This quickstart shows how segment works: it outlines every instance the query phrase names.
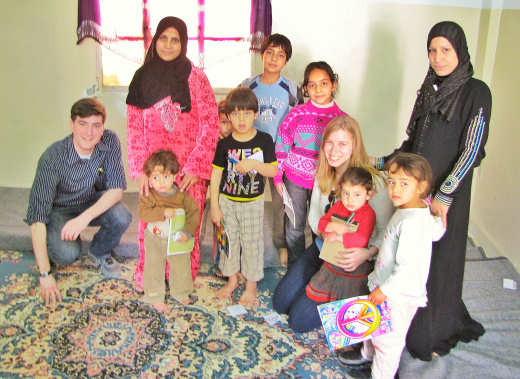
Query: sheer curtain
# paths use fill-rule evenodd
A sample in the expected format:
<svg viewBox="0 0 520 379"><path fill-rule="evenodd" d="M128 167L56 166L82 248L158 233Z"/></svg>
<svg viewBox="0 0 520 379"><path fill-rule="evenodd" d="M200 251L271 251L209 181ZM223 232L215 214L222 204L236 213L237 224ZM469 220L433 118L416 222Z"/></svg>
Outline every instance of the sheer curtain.
<svg viewBox="0 0 520 379"><path fill-rule="evenodd" d="M272 24L272 15L271 0L252 0L251 9L251 50L260 51L261 44L264 38L271 34Z"/></svg>
<svg viewBox="0 0 520 379"><path fill-rule="evenodd" d="M132 57L125 53L124 41L132 41L143 39L144 49L146 52L151 41L152 37L149 27L150 19L148 8L148 0L143 0L143 8L142 35L131 37L118 37L117 34L113 35L107 35L102 32L99 0L78 0L78 24L77 31L78 39L77 44L81 43L82 40L89 37L92 38L109 49L136 62L142 63L143 57ZM251 33L250 37L252 50L259 51L263 39L267 36L271 34L272 22L272 9L270 0L251 0Z"/></svg>
<svg viewBox="0 0 520 379"><path fill-rule="evenodd" d="M108 32L102 28L101 21L101 17L99 0L78 0L78 22L77 33L78 39L77 44L81 43L84 39L89 37L93 39L115 53L141 65L144 61L144 55L141 50L141 54L136 54L135 43L141 42L144 48L144 52L146 52L152 40L152 36L149 27L150 18L148 8L148 0L142 0L142 30L141 35L131 36L119 36L116 29Z"/></svg>

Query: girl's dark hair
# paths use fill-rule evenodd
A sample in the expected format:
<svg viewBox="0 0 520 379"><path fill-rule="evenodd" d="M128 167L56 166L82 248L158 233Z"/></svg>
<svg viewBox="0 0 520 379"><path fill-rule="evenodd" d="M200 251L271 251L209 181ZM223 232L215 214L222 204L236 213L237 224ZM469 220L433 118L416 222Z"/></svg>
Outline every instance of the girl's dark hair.
<svg viewBox="0 0 520 379"><path fill-rule="evenodd" d="M344 184L348 183L352 185L359 185L365 188L368 193L374 189L373 183L372 174L364 168L360 167L348 167L339 180L338 189L340 189Z"/></svg>
<svg viewBox="0 0 520 379"><path fill-rule="evenodd" d="M163 166L163 172L169 171L173 176L179 172L179 163L175 154L170 150L162 149L158 149L151 154L145 162L143 166L143 171L148 177L153 172L156 166Z"/></svg>
<svg viewBox="0 0 520 379"><path fill-rule="evenodd" d="M425 190L421 195L421 198L427 198L431 191L431 185L433 176L431 167L428 161L423 157L419 155L410 153L399 153L386 162L384 168L386 172L394 173L401 168L405 173L405 174L414 178L420 183L424 181L428 184ZM390 168L395 164L396 166L394 171L390 171Z"/></svg>
<svg viewBox="0 0 520 379"><path fill-rule="evenodd" d="M309 97L307 90L307 87L309 80L310 73L315 69L320 69L325 71L329 78L332 83L336 83L336 93L338 89L339 81L338 83L339 78L338 74L334 73L330 65L322 60L317 62L312 62L308 64L304 72L304 79L301 85L304 91L304 96ZM331 97L334 98L334 92Z"/></svg>
<svg viewBox="0 0 520 379"><path fill-rule="evenodd" d="M259 108L258 105L258 100L256 96L252 90L248 88L244 87L237 87L230 91L227 96L225 100L225 113L228 117L234 110L253 110L256 114Z"/></svg>

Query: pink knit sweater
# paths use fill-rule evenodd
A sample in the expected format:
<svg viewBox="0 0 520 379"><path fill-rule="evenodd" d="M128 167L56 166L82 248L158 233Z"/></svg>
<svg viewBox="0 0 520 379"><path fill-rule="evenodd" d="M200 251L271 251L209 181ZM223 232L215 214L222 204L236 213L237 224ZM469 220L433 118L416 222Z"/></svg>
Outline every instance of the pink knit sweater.
<svg viewBox="0 0 520 379"><path fill-rule="evenodd" d="M313 189L314 178L317 168L319 153L323 132L330 121L337 116L346 115L335 103L329 107L323 108L315 106L310 100L306 104L299 105L292 109L280 127L275 146L276 154L278 162L278 172L274 179L275 184L282 183L282 179L284 172L288 179L304 188Z"/></svg>

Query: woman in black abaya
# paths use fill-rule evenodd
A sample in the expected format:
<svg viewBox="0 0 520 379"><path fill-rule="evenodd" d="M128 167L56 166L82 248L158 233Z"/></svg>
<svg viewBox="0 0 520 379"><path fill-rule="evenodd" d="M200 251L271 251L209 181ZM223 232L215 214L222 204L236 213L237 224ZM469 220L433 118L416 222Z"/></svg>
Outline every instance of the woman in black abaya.
<svg viewBox="0 0 520 379"><path fill-rule="evenodd" d="M407 335L407 348L413 357L428 361L432 359L432 355L445 355L460 341L467 342L478 339L486 331L482 325L471 318L462 299L462 290L470 206L473 169L478 166L485 155L484 146L487 140L491 109L491 94L487 85L483 82L474 78L465 36L461 27L453 22L440 22L433 27L428 36L427 45L430 67L419 92L407 130L408 138L397 151L416 153L426 158L432 166L434 177L433 195L431 209L440 214L447 229L446 233L440 241L433 244L431 267L427 285L428 303L425 308L419 308ZM376 167L382 169L385 161L391 157L376 158Z"/></svg>

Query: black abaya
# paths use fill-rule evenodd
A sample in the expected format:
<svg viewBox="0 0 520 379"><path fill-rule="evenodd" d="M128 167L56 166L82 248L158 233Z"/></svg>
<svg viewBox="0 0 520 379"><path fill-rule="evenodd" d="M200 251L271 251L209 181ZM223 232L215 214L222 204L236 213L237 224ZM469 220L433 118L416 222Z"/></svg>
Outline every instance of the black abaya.
<svg viewBox="0 0 520 379"><path fill-rule="evenodd" d="M406 342L408 350L412 356L428 361L432 359L432 352L445 356L459 341L467 342L478 339L485 331L483 326L471 318L462 300L462 289L469 218L473 169L478 166L485 155L484 146L487 139L491 108L491 94L486 84L472 77L462 88L453 116L449 122L445 121L440 112L423 116L417 122L417 130L397 151L416 153L426 158L432 167L434 177L432 194L452 200L447 219L448 226L444 237L433 245L432 258L427 287L428 302L426 308L419 308L409 329ZM385 161L391 157L385 157Z"/></svg>

